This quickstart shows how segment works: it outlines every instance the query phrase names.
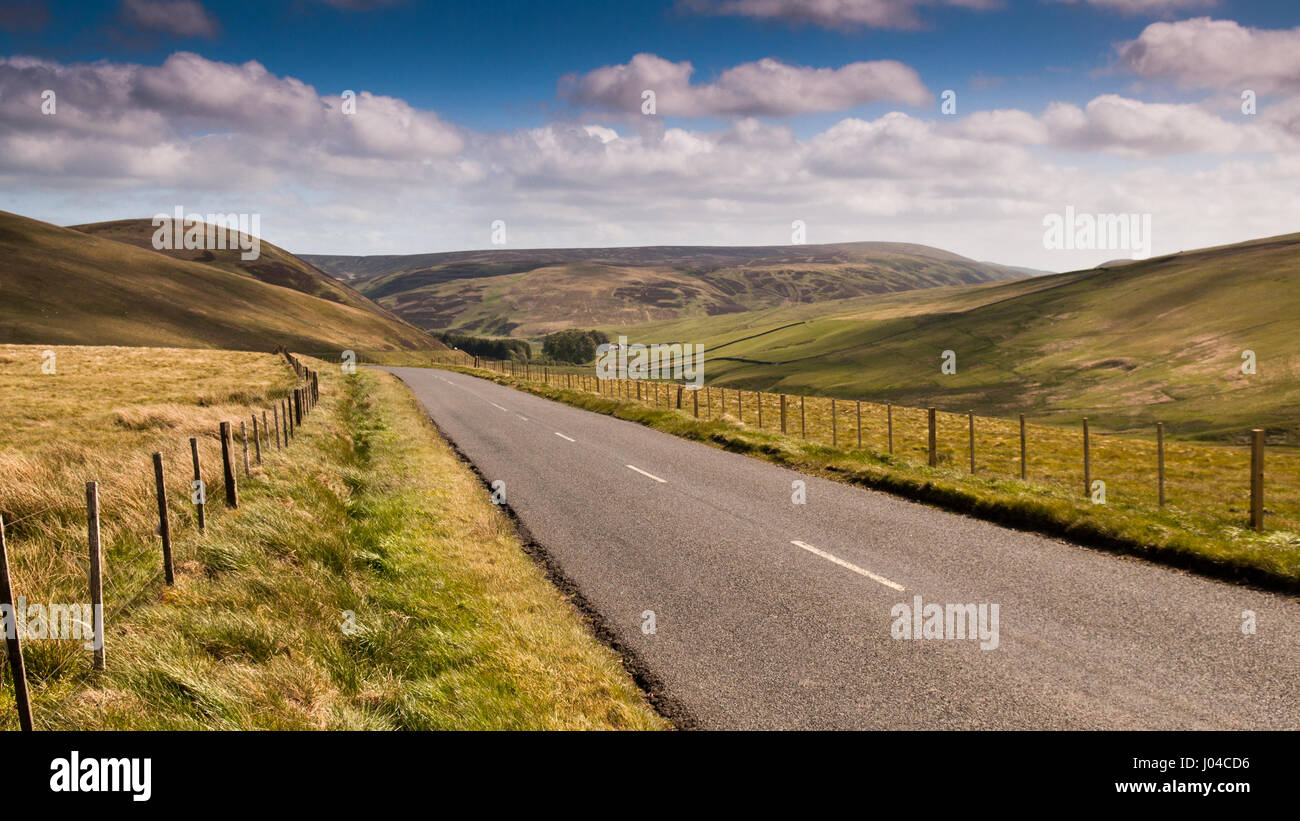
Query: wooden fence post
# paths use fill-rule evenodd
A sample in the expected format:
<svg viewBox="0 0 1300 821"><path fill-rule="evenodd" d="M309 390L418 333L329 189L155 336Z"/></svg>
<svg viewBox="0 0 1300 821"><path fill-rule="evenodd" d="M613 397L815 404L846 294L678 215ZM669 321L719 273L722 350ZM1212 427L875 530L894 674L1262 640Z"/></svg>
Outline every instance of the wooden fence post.
<svg viewBox="0 0 1300 821"><path fill-rule="evenodd" d="M680 384L677 386L676 407L677 411L682 409L683 397L684 386Z"/></svg>
<svg viewBox="0 0 1300 821"><path fill-rule="evenodd" d="M1027 460L1026 437L1026 427L1024 414L1019 414L1020 453L1021 481L1027 481Z"/></svg>
<svg viewBox="0 0 1300 821"><path fill-rule="evenodd" d="M262 413L262 426L263 434L265 438L269 456L270 436L270 429L268 422L267 412L263 408Z"/></svg>
<svg viewBox="0 0 1300 821"><path fill-rule="evenodd" d="M13 680L15 703L19 719L20 729L25 732L32 732L33 723L25 676L25 669L21 644L22 636L19 634L7 554L3 516L0 516L0 604L6 605L7 618L0 622L0 629L5 630L6 648Z"/></svg>
<svg viewBox="0 0 1300 821"><path fill-rule="evenodd" d="M1091 493L1090 447L1090 442L1088 421L1086 417L1083 418L1083 444L1085 497L1089 497Z"/></svg>
<svg viewBox="0 0 1300 821"><path fill-rule="evenodd" d="M856 424L857 444L858 450L862 449L862 434L861 411L861 400L856 400Z"/></svg>
<svg viewBox="0 0 1300 821"><path fill-rule="evenodd" d="M801 434L801 438L806 439L805 410L805 396L801 394L800 397L800 412Z"/></svg>
<svg viewBox="0 0 1300 821"><path fill-rule="evenodd" d="M289 398L282 399L284 417L287 421L286 446L295 435L295 421L291 412Z"/></svg>
<svg viewBox="0 0 1300 821"><path fill-rule="evenodd" d="M737 389L736 393L737 403L737 417L739 422L743 424L743 389Z"/></svg>
<svg viewBox="0 0 1300 821"><path fill-rule="evenodd" d="M1251 453L1251 510L1250 519L1252 528L1261 532L1264 528L1264 466L1265 430L1252 428Z"/></svg>
<svg viewBox="0 0 1300 821"><path fill-rule="evenodd" d="M928 413L928 447L929 455L928 462L930 467L937 467L937 443L936 420L936 410L933 406L927 409Z"/></svg>
<svg viewBox="0 0 1300 821"><path fill-rule="evenodd" d="M758 428L761 430L763 426L762 417L763 404L761 391L755 391L755 399L758 410Z"/></svg>
<svg viewBox="0 0 1300 821"><path fill-rule="evenodd" d="M711 406L712 408L711 389L707 386L705 387L706 395L706 401L707 405L706 418L711 420Z"/></svg>
<svg viewBox="0 0 1300 821"><path fill-rule="evenodd" d="M836 400L832 397L831 402L832 439L832 446L837 448L837 416L836 412L837 408L836 404Z"/></svg>
<svg viewBox="0 0 1300 821"><path fill-rule="evenodd" d="M693 401L693 407L694 417L698 419L699 417L699 404L698 400L699 392L699 387L692 391Z"/></svg>
<svg viewBox="0 0 1300 821"><path fill-rule="evenodd" d="M253 438L256 464L260 467L262 465L261 446L261 432L259 426L259 422L256 414L252 414Z"/></svg>
<svg viewBox="0 0 1300 821"><path fill-rule="evenodd" d="M196 438L190 438L193 468L194 482L198 484L200 489L191 492L197 494L198 502L196 503L198 524L200 533L205 533L205 506L206 490L202 482L199 457Z"/></svg>
<svg viewBox="0 0 1300 821"><path fill-rule="evenodd" d="M247 433L247 425L241 420L240 426L241 436L243 461L246 479L251 476Z"/></svg>
<svg viewBox="0 0 1300 821"><path fill-rule="evenodd" d="M277 452L281 450L281 428L280 421L279 404L277 403L273 408L275 435L275 443Z"/></svg>
<svg viewBox="0 0 1300 821"><path fill-rule="evenodd" d="M787 398L785 394L780 394L780 411L781 433L786 435L787 431Z"/></svg>
<svg viewBox="0 0 1300 821"><path fill-rule="evenodd" d="M165 580L168 586L174 586L174 572L171 545L170 527L166 496L163 467L163 461L161 452L154 452L153 461L159 519L159 533L162 543Z"/></svg>
<svg viewBox="0 0 1300 821"><path fill-rule="evenodd" d="M225 497L227 506L231 508L238 508L238 499L236 477L233 467L231 449L231 426L229 422L220 422L220 432L223 466L223 476L225 484Z"/></svg>
<svg viewBox="0 0 1300 821"><path fill-rule="evenodd" d="M1158 507L1165 507L1165 460L1164 437L1164 427L1163 422L1157 422L1157 450L1158 472Z"/></svg>
<svg viewBox="0 0 1300 821"><path fill-rule="evenodd" d="M976 472L975 439L975 418L973 409L969 411L969 435L970 457L970 471L973 476Z"/></svg>
<svg viewBox="0 0 1300 821"><path fill-rule="evenodd" d="M894 443L892 417L892 403L887 403L887 427L888 451L891 456L894 452Z"/></svg>
<svg viewBox="0 0 1300 821"><path fill-rule="evenodd" d="M93 670L104 670L106 666L104 639L103 599L98 489L98 483L93 481L86 484L87 524L89 551L89 587L92 609L94 613L92 631L95 648L93 652Z"/></svg>

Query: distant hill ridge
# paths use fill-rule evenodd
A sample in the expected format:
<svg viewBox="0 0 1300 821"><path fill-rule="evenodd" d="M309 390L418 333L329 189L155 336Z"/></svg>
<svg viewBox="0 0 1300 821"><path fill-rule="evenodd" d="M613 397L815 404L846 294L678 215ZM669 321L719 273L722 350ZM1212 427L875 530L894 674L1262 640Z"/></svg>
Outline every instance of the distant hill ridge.
<svg viewBox="0 0 1300 821"><path fill-rule="evenodd" d="M750 246L660 246L605 248L499 249L408 255L352 256L300 255L304 259L421 328L531 337L568 327L584 327L726 314L922 288L1001 281L1028 276L1027 270L975 261L941 249L909 243L857 242L814 245Z"/></svg>

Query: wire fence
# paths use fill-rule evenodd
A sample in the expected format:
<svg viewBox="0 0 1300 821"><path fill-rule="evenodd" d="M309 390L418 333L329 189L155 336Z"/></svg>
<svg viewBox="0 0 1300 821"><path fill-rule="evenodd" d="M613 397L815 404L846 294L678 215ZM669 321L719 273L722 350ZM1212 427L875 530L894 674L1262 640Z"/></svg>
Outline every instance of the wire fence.
<svg viewBox="0 0 1300 821"><path fill-rule="evenodd" d="M1268 455L1270 481L1265 505L1265 431L1261 427L1244 432L1245 447L1170 440L1167 426L1158 422L1150 437L1096 432L1083 417L1075 427L1031 423L1024 414L1012 419L854 399L715 387L668 380L601 378L589 367L564 367L469 357L443 363L481 368L516 379L681 413L705 422L717 421L778 434L830 448L834 452L870 454L899 464L939 469L991 479L1006 479L1085 498L1095 504L1126 505L1205 517L1228 526L1262 531L1267 519L1273 532L1300 534L1300 451L1272 447Z"/></svg>
<svg viewBox="0 0 1300 821"><path fill-rule="evenodd" d="M50 560L31 571L40 575L39 584L15 585L9 557L23 551L24 529L15 527L57 510L77 514L79 503L54 503L10 519L0 511L0 608L2 612L8 677L21 730L35 730L28 679L41 684L56 681L79 660L88 661L87 671L107 669L106 627L164 584L174 585L173 520L184 522L202 535L206 529L211 490L218 492L226 508L237 508L240 471L247 480L273 453L284 453L296 438L298 428L320 401L319 374L295 355L280 347L277 352L294 372L297 384L274 407L249 409L255 441L249 442L249 427L241 422L238 438L231 422L221 422L217 435L221 442L220 482L205 481L196 440L190 439L192 458L185 461L184 491L169 490L162 452L154 453L149 482L155 489L154 498L143 501L123 494L109 500L109 505L155 504L159 523L151 535L114 529L106 540L100 523L101 482L86 483L85 515L86 541L59 540ZM30 603L24 593L30 586L63 599ZM36 656L31 670L23 652ZM81 571L79 575L66 572L70 567Z"/></svg>

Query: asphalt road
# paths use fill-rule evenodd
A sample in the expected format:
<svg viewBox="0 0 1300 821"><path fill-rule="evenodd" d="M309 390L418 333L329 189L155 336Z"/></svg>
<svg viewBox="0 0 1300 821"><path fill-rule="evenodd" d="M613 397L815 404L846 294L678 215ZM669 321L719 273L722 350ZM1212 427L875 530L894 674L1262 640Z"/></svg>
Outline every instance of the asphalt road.
<svg viewBox="0 0 1300 821"><path fill-rule="evenodd" d="M1159 729L1300 728L1300 601L1000 527L859 488L826 481L452 372L414 368L389 368L409 385L433 419L490 481L505 481L506 501L593 606L704 728L1023 729ZM913 605L915 595L928 605L998 605L997 643L959 638L894 638L895 604ZM806 504L792 503L794 480L806 483ZM1255 633L1244 634L1245 611L1254 612ZM654 633L645 633L646 610L654 613Z"/></svg>

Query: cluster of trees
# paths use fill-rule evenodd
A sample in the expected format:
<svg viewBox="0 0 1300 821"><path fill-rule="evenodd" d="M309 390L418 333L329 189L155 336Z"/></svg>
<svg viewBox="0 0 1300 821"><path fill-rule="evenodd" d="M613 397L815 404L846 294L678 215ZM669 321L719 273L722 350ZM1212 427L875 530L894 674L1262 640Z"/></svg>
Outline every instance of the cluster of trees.
<svg viewBox="0 0 1300 821"><path fill-rule="evenodd" d="M542 354L544 359L555 363L586 364L595 360L597 346L611 341L605 333L594 330L567 329L545 336L542 340ZM435 335L445 344L474 356L500 360L528 361L532 358L532 348L528 341L521 339L482 337L461 333L443 332Z"/></svg>
<svg viewBox="0 0 1300 821"><path fill-rule="evenodd" d="M531 358L531 348L527 340L480 337L464 334L446 332L437 335L442 342L450 347L457 348L473 356L502 360L511 360L526 361Z"/></svg>
<svg viewBox="0 0 1300 821"><path fill-rule="evenodd" d="M550 334L543 338L543 355L548 359L555 362L577 364L585 364L594 360L598 346L610 341L609 337L603 332L592 330L567 329Z"/></svg>

